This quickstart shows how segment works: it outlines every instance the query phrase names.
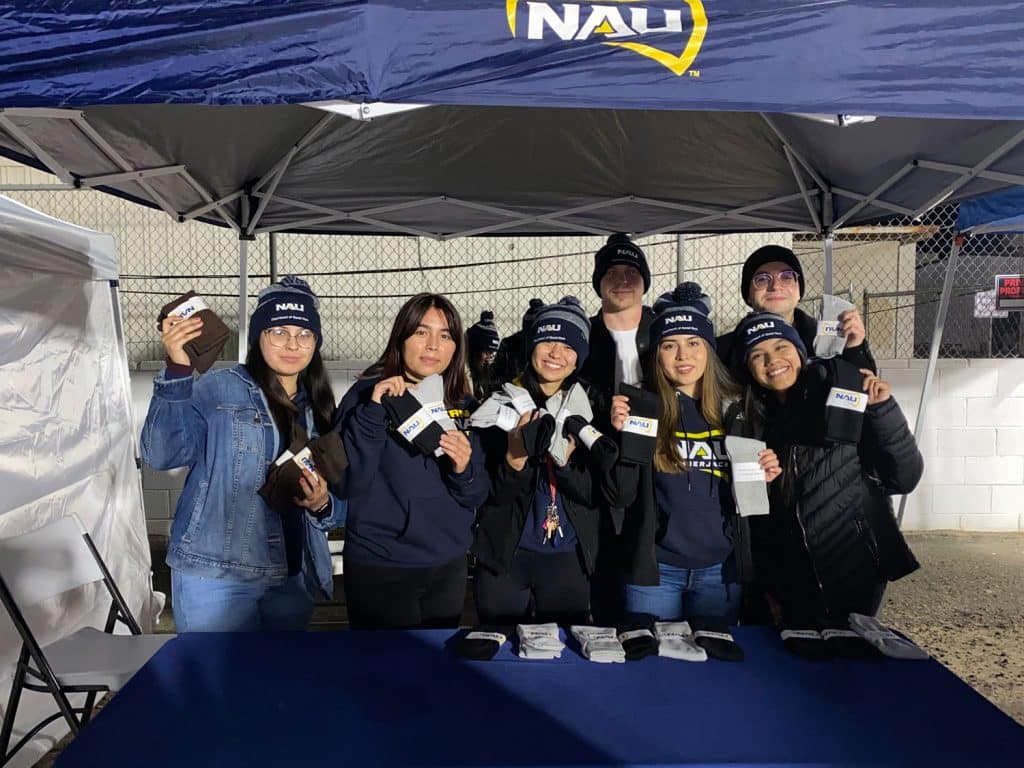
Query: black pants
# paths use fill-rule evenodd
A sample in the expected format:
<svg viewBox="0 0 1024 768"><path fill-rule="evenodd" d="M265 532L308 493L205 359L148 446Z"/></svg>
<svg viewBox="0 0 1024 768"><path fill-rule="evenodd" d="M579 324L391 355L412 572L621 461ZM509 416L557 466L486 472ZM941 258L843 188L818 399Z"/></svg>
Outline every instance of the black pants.
<svg viewBox="0 0 1024 768"><path fill-rule="evenodd" d="M484 566L478 566L475 575L475 592L478 613L483 624L511 624L554 621L563 624L587 623L589 616L589 582L576 551L557 554L538 553L520 549L515 553L509 573L498 575Z"/></svg>
<svg viewBox="0 0 1024 768"><path fill-rule="evenodd" d="M467 557L462 556L446 564L430 567L398 567L361 564L345 559L344 564L344 582L350 629L453 628L458 627L465 599L467 572Z"/></svg>

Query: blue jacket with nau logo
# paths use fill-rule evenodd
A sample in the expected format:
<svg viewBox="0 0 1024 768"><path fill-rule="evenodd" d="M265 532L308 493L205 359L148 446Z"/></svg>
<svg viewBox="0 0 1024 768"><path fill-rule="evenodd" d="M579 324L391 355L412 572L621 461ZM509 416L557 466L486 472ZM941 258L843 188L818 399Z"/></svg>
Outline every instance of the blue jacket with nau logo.
<svg viewBox="0 0 1024 768"><path fill-rule="evenodd" d="M175 570L210 577L255 583L270 586L285 582L288 571L281 517L257 495L271 463L282 451L278 431L270 415L265 395L242 364L229 369L212 371L197 378L167 378L164 370L154 380L154 392L141 437L142 459L158 471L187 465L189 472L173 520L166 564ZM325 531L344 524L347 504L331 494L332 513L320 521L306 513L303 567L307 583L318 585L328 596L332 590L332 568ZM313 424L312 412L307 411L307 424Z"/></svg>

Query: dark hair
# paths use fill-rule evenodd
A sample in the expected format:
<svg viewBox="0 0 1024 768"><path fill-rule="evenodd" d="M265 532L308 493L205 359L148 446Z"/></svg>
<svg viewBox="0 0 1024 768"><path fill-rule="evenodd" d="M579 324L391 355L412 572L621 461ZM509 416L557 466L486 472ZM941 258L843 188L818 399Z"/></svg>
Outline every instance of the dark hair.
<svg viewBox="0 0 1024 768"><path fill-rule="evenodd" d="M359 378L387 378L399 375L404 376L406 372L402 357L402 348L406 340L413 335L430 309L437 309L445 316L455 347L451 362L442 374L445 403L450 406L458 404L470 393L467 372L465 338L460 316L449 300L440 294L420 293L410 298L399 310L394 321L385 349L379 359L362 373Z"/></svg>
<svg viewBox="0 0 1024 768"><path fill-rule="evenodd" d="M257 342L249 347L245 367L266 396L271 416L281 435L286 447L296 435L295 417L299 410L288 396L275 373L268 365ZM318 434L322 435L331 429L336 402L319 350L315 349L309 364L298 376L298 389L305 388L311 404L314 426Z"/></svg>
<svg viewBox="0 0 1024 768"><path fill-rule="evenodd" d="M524 370L519 378L520 384L531 396L536 406L539 408L543 407L549 397L544 394L540 387L540 381L538 376L532 365L532 354L527 361ZM578 372L575 370L560 383L560 391L565 391L571 388L579 379Z"/></svg>

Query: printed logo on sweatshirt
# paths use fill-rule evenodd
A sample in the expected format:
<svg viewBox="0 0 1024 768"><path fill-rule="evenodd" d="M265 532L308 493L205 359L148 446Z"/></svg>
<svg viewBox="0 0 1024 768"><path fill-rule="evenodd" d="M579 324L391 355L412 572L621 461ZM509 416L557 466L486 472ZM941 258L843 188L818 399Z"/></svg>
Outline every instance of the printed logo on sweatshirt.
<svg viewBox="0 0 1024 768"><path fill-rule="evenodd" d="M627 50L656 62L680 77L686 72L691 78L700 78L700 71L690 68L700 51L708 29L708 19L701 0L618 0L614 3L593 3L580 2L556 3L527 1L524 14L519 14L520 0L506 0L507 21L513 38L523 39L522 30L517 23L520 15L525 15L526 27L525 39L530 41L559 40L569 44L604 38L601 44Z"/></svg>
<svg viewBox="0 0 1024 768"><path fill-rule="evenodd" d="M724 447L724 431L720 429L713 429L700 432L692 432L678 431L674 433L677 440L677 449L689 468L700 471L728 480L730 463Z"/></svg>
<svg viewBox="0 0 1024 768"><path fill-rule="evenodd" d="M275 303L275 311L292 311L305 312L304 304L289 302L283 303Z"/></svg>

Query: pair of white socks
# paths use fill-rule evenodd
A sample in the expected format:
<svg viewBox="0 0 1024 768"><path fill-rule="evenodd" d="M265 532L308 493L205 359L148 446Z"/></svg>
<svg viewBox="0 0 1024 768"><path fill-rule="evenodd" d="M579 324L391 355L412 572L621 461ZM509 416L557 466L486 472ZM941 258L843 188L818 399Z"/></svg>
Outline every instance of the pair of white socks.
<svg viewBox="0 0 1024 768"><path fill-rule="evenodd" d="M898 635L883 625L874 617L851 612L848 620L851 629L874 646L884 655L893 658L921 660L930 658L928 653L912 642Z"/></svg>
<svg viewBox="0 0 1024 768"><path fill-rule="evenodd" d="M559 637L557 624L553 623L522 625L517 625L517 633L519 640L519 657L529 659L543 659L550 660L560 658L565 646Z"/></svg>
<svg viewBox="0 0 1024 768"><path fill-rule="evenodd" d="M622 663L626 661L624 648L618 639L615 628L584 626L571 626L571 632L582 648L583 654L587 659L599 663Z"/></svg>
<svg viewBox="0 0 1024 768"><path fill-rule="evenodd" d="M654 634L658 641L658 655L665 657L681 660L698 662L707 660L707 652L695 642L691 628L685 620L676 622L654 622Z"/></svg>

